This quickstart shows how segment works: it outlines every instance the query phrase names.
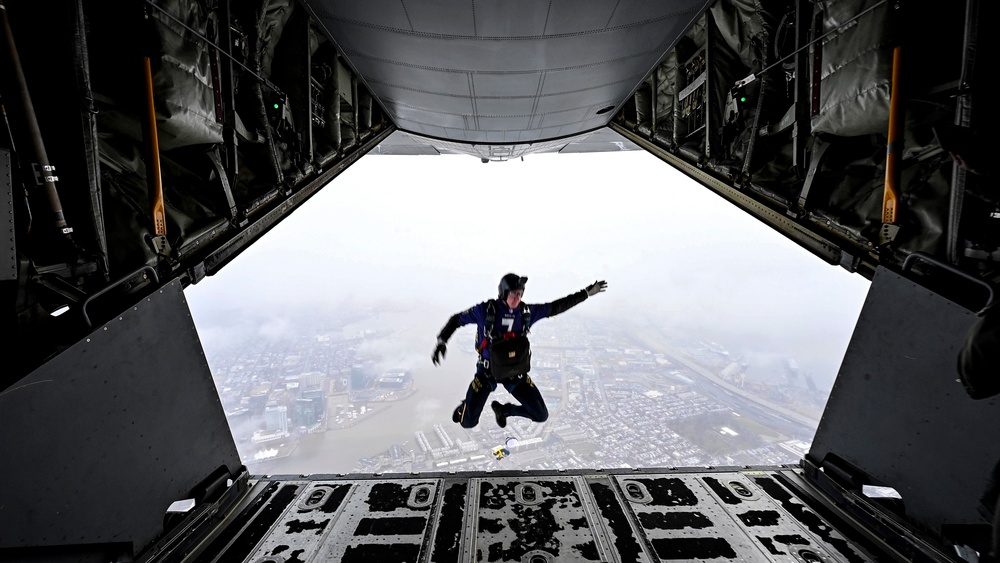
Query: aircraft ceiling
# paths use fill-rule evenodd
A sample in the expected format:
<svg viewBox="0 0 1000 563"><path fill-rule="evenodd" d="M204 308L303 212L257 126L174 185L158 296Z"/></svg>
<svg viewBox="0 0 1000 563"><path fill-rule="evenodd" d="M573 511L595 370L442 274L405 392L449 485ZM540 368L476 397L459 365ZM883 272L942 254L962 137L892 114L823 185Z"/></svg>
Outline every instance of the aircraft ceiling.
<svg viewBox="0 0 1000 563"><path fill-rule="evenodd" d="M308 0L304 1L400 129L433 138L465 143L522 144L568 137L605 126L622 103L709 4L706 0L583 2L570 0L499 2L456 0L429 2Z"/></svg>

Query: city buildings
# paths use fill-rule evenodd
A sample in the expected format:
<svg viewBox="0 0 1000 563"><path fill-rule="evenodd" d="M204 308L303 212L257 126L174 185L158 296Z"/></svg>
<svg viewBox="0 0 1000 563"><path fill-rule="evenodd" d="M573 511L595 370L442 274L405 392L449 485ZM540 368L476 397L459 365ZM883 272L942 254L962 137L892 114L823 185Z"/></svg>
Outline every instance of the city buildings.
<svg viewBox="0 0 1000 563"><path fill-rule="evenodd" d="M550 410L550 419L542 424L511 417L506 428L498 428L487 410L476 428L466 430L446 419L418 427L391 406L409 399L420 390L408 365L380 371L384 359L363 350L358 342L372 336L370 330L335 339L300 328L307 336L265 345L247 341L239 348L213 353L213 369L237 444L252 472L266 472L279 459L283 468L294 467L296 457L316 454L302 446L304 435L332 432L371 432L362 423L369 421L397 432L390 437L362 441L364 452L339 448L337 440L309 441L307 448L334 447L340 451L322 472L401 472L450 470L618 468L644 467L774 465L797 462L808 447L817 422L804 413L821 400L810 377L801 377L793 359L770 381L747 380L745 362L731 354L722 343L706 342L677 347L645 329L620 323L616 330L590 334L585 322L563 324L560 330L539 338L533 349L533 379L542 391ZM516 438L519 445L500 461L489 452L508 437ZM392 338L392 331L382 331L379 336Z"/></svg>

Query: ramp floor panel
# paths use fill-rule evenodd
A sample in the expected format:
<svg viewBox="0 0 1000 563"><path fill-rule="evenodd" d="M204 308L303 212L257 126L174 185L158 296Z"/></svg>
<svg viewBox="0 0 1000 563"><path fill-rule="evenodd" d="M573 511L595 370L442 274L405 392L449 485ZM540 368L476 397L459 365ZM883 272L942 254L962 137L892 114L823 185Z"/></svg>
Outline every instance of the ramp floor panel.
<svg viewBox="0 0 1000 563"><path fill-rule="evenodd" d="M558 561L601 562L731 561L860 563L888 559L873 543L853 532L845 523L833 524L822 506L807 502L796 485L801 469L784 467L766 469L551 473L531 472L410 475L275 477L254 477L254 490L278 490L288 494L271 494L264 502L248 503L255 515L232 515L231 541L206 546L195 561L295 562L326 561L363 562L410 561L441 562L449 561L541 563Z"/></svg>

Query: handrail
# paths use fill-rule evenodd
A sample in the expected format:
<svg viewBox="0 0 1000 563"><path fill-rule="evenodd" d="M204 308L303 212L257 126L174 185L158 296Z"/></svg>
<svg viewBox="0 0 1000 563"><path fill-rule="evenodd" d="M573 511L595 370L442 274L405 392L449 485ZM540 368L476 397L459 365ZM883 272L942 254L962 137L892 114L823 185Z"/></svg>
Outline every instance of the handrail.
<svg viewBox="0 0 1000 563"><path fill-rule="evenodd" d="M917 251L910 254L903 262L902 269L904 273L910 270L913 264L917 259L921 259L925 261L982 286L987 290L989 296L986 303L983 308L976 312L980 315L990 308L993 304L995 297L993 286L987 282L963 271L924 252Z"/></svg>
<svg viewBox="0 0 1000 563"><path fill-rule="evenodd" d="M87 313L87 306L95 299L106 293L112 289L117 287L124 282L130 280L138 274L144 271L148 270L151 274L154 283L159 284L159 279L155 269L148 264L143 266L87 297L81 304L81 313L85 322L88 327L93 327L92 323Z"/></svg>

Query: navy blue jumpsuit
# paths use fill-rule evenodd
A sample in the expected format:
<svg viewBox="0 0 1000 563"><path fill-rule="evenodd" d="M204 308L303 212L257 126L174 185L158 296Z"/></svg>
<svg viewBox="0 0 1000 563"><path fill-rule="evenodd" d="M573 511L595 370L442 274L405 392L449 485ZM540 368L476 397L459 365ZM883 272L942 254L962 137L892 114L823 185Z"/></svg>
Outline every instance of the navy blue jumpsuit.
<svg viewBox="0 0 1000 563"><path fill-rule="evenodd" d="M501 339L505 333L513 332L517 334L523 333L538 321L561 313L585 300L588 295L586 290L582 290L550 303L536 304L523 303L512 310L503 300L495 300L494 336ZM464 427L471 428L477 425L482 411L490 394L495 390L498 382L491 376L489 368L489 351L487 345L480 353L476 373L467 391L465 402L458 422ZM540 393L527 373L504 381L503 386L520 404L504 404L503 415L525 417L537 422L544 422L548 417L548 410ZM445 343L458 327L477 323L474 346L478 348L488 333L486 326L488 301L485 301L451 317L438 337ZM525 307L530 310L528 327L524 327L523 316Z"/></svg>

